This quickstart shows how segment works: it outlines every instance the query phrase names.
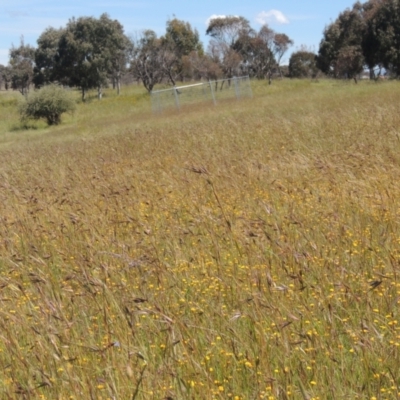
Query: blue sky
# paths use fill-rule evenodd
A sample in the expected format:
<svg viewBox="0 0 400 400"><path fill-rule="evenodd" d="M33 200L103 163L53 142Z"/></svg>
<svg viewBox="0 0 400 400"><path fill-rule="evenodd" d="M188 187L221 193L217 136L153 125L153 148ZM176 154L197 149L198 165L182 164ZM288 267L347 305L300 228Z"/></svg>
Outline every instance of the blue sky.
<svg viewBox="0 0 400 400"><path fill-rule="evenodd" d="M278 33L285 33L295 42L293 50L304 44L317 52L324 27L335 19L341 11L352 6L355 0L312 0L266 0L262 1L254 0L250 1L238 0L149 0L145 1L119 0L0 0L0 64L8 64L8 53L12 44L18 47L22 34L26 43L36 46L36 41L40 34L49 26L57 28L65 26L70 17L91 16L98 17L105 12L109 14L111 18L119 20L124 27L126 35L132 35L144 29L151 29L161 36L164 32L167 19L175 17L188 22L199 31L202 41L206 44L208 39L205 35L208 19L213 16L232 15L239 15L248 19L253 27L257 29L265 22Z"/></svg>

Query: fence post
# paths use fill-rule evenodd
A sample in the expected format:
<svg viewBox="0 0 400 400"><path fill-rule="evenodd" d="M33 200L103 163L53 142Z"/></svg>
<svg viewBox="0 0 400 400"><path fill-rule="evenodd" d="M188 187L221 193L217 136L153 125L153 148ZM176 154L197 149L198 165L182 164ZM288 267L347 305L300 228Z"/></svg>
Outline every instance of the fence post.
<svg viewBox="0 0 400 400"><path fill-rule="evenodd" d="M178 93L178 91L176 87L174 86L173 90L174 90L175 101L176 107L179 111L180 107Z"/></svg>
<svg viewBox="0 0 400 400"><path fill-rule="evenodd" d="M214 105L216 105L216 101L215 97L214 90L213 86L210 80L209 79L209 83L208 81L210 89L212 98Z"/></svg>

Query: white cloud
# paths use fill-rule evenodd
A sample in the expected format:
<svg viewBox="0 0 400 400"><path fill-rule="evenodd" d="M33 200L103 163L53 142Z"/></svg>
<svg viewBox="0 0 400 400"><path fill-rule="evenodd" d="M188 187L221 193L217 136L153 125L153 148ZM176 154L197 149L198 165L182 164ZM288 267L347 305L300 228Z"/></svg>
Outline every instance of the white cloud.
<svg viewBox="0 0 400 400"><path fill-rule="evenodd" d="M267 24L288 24L289 20L282 12L278 10L273 9L267 12L265 11L260 12L256 17L256 22L262 25Z"/></svg>

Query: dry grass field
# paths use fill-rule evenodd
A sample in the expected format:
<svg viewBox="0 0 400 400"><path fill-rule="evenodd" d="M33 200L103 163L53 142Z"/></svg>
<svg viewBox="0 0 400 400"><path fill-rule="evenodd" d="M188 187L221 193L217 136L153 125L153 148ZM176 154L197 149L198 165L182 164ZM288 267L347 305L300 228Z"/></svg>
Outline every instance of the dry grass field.
<svg viewBox="0 0 400 400"><path fill-rule="evenodd" d="M331 81L312 82L288 80L272 84L253 82L254 99L152 115L148 96L139 88L125 89L119 98L109 91L101 102L94 99L79 106L74 116L65 116L60 126L48 128L41 122L23 126L17 118L17 94L0 93L0 399L171 399L315 399L400 399L400 84L396 82L348 84Z"/></svg>

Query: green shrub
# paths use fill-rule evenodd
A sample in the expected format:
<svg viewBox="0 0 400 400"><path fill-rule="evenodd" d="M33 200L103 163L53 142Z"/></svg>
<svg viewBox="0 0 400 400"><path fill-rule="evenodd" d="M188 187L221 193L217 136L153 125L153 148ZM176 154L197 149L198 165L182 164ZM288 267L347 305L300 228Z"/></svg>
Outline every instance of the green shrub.
<svg viewBox="0 0 400 400"><path fill-rule="evenodd" d="M45 119L49 125L56 125L60 123L62 114L68 112L73 112L75 108L75 102L71 95L61 87L56 85L50 85L45 87L28 95L27 100L21 104L19 109L22 120L31 119Z"/></svg>

